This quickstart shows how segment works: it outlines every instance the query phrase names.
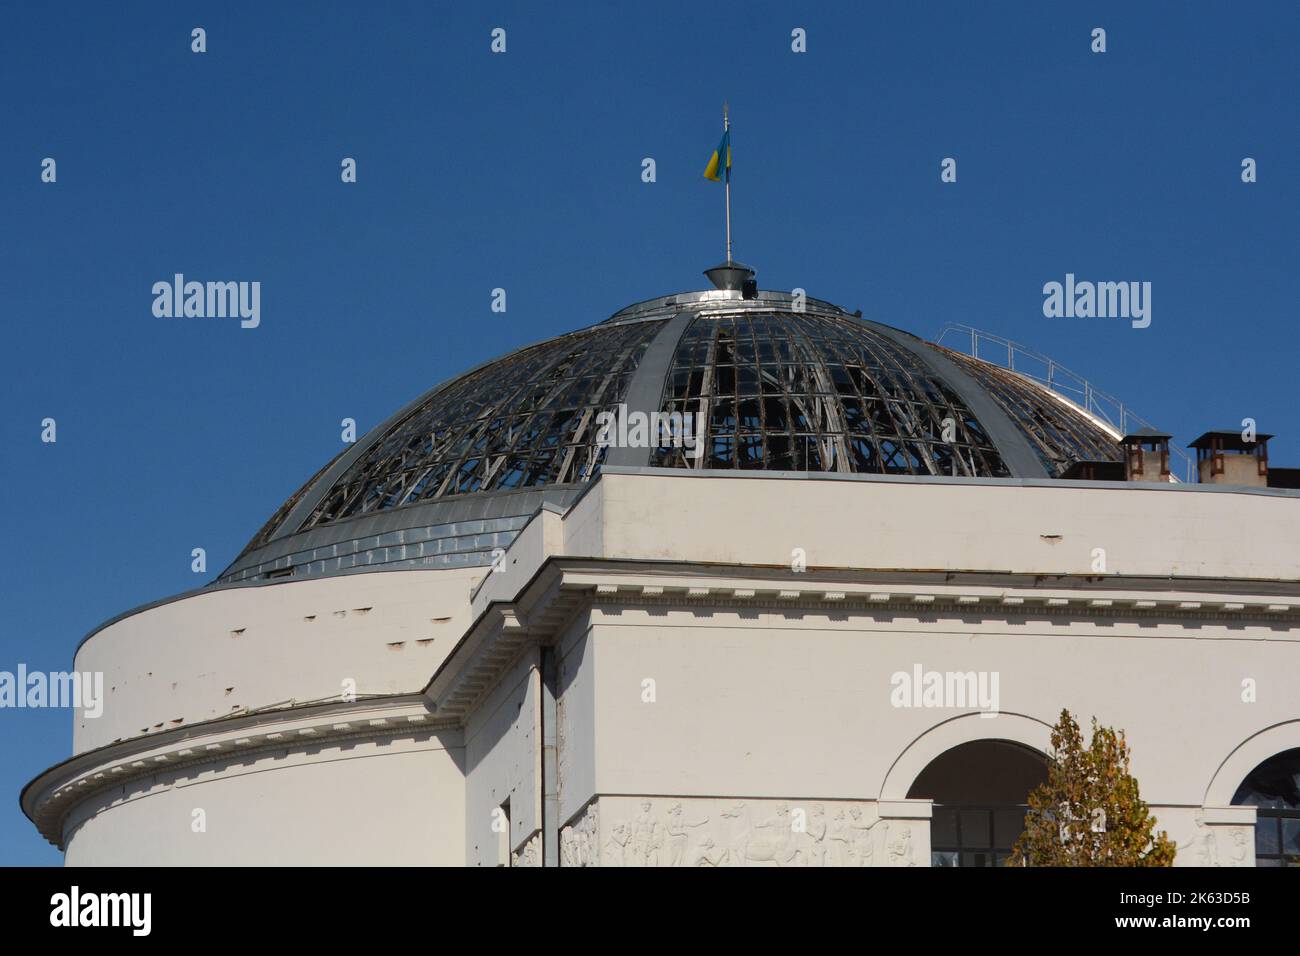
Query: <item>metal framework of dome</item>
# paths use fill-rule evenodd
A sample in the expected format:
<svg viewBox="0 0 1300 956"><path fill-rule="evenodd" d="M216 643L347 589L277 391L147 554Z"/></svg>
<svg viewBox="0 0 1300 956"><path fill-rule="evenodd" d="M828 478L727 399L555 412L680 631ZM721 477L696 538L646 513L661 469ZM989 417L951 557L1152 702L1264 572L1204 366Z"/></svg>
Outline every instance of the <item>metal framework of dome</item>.
<svg viewBox="0 0 1300 956"><path fill-rule="evenodd" d="M340 453L278 509L216 584L279 577L342 573L370 568L433 567L488 563L540 505L567 506L602 467L653 467L978 478L1057 478L1075 460L1120 460L1119 435L1070 403L1022 375L936 345L819 300L747 288L677 294L630 306L596 325L514 351L433 388ZM702 423L703 450L697 455L681 447L603 447L597 418L619 411L677 414Z"/></svg>

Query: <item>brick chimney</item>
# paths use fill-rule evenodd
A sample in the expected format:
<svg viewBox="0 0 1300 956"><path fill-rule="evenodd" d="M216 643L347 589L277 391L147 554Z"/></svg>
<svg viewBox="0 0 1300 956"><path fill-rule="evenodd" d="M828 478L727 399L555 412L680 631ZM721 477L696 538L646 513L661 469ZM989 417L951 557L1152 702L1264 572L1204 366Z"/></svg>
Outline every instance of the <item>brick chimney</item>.
<svg viewBox="0 0 1300 956"><path fill-rule="evenodd" d="M1268 486L1268 466L1267 443L1272 435L1260 433L1250 442L1244 440L1242 433L1236 430L1208 431L1190 444L1197 452L1198 480L1203 483L1260 487Z"/></svg>
<svg viewBox="0 0 1300 956"><path fill-rule="evenodd" d="M1131 482L1172 482L1169 464L1169 443L1171 436L1151 428L1146 428L1124 436L1120 442L1125 454L1125 479Z"/></svg>

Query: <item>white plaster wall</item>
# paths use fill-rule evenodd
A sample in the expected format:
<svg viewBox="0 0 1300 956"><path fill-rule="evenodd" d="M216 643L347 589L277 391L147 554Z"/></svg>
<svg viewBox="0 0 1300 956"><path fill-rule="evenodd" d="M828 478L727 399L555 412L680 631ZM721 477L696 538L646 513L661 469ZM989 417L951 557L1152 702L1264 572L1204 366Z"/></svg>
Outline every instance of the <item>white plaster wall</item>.
<svg viewBox="0 0 1300 956"><path fill-rule="evenodd" d="M1094 548L1104 548L1109 573L1300 580L1300 497L1164 485L1117 483L1108 488L1081 487L1071 481L1039 486L876 480L803 480L682 475L603 474L599 484L580 500L566 518L565 551L570 554L790 567L793 548L804 548L809 567L1002 570L1035 573L1091 573Z"/></svg>
<svg viewBox="0 0 1300 956"><path fill-rule="evenodd" d="M587 488L583 495L563 516L563 552L570 555L603 556L606 552L605 530L606 488L609 482L623 477L603 471L598 480Z"/></svg>
<svg viewBox="0 0 1300 956"><path fill-rule="evenodd" d="M94 634L76 654L77 670L104 672L104 714L91 720L77 711L74 729L75 754L113 742L289 701L306 702L340 697L347 678L354 679L358 696L419 691L469 624L469 594L484 568L366 573L208 592L134 614Z"/></svg>
<svg viewBox="0 0 1300 956"><path fill-rule="evenodd" d="M492 572L482 576L482 583L474 590L471 617L476 619L492 602L512 600L549 555L562 553L564 537L563 518L547 507L539 510L512 541L505 555L492 567Z"/></svg>
<svg viewBox="0 0 1300 956"><path fill-rule="evenodd" d="M558 650L557 739L557 755L559 775L559 820L562 825L579 812L595 793L595 741L601 719L596 709L595 694L595 645L589 638L588 626L589 616L584 614L574 621Z"/></svg>
<svg viewBox="0 0 1300 956"><path fill-rule="evenodd" d="M535 647L520 657L470 717L465 728L465 815L461 838L466 847L467 865L494 866L498 863L498 834L492 830L493 812L510 799L510 851L526 843L533 833L541 828L541 799L539 717L540 673L537 666L538 656Z"/></svg>
<svg viewBox="0 0 1300 956"><path fill-rule="evenodd" d="M68 821L66 862L68 866L183 865L459 866L464 864L464 795L459 734L433 735L426 733L415 739L327 748L316 754L270 754L196 772L162 774L125 790L121 788L79 805ZM205 811L206 832L193 832L195 808Z"/></svg>
<svg viewBox="0 0 1300 956"><path fill-rule="evenodd" d="M1046 746L1048 729L1065 706L1086 725L1091 716L1126 731L1143 797L1151 804L1202 805L1220 766L1242 743L1269 727L1276 750L1300 746L1300 723L1294 688L1300 685L1300 651L1295 640L1264 628L1239 630L1217 626L1074 624L938 621L870 615L821 615L717 608L711 614L622 608L617 613L596 611L591 638L596 714L594 791L601 794L742 795L773 798L901 799L918 771L939 752L967 739L999 738ZM1001 717L983 719L970 709L893 708L891 675L920 663L925 670L998 672ZM641 681L649 676L657 682L657 702L641 702ZM1242 702L1242 679L1257 681L1257 703ZM891 776L895 762L906 763L914 747L921 753L904 774Z"/></svg>

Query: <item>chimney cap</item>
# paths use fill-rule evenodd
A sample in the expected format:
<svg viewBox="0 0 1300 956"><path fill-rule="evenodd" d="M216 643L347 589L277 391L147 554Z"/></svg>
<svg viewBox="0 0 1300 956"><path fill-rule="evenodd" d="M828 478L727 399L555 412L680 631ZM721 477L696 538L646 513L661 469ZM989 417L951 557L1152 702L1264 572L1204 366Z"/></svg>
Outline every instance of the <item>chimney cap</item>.
<svg viewBox="0 0 1300 956"><path fill-rule="evenodd" d="M1257 433L1254 442L1248 442L1244 440L1240 429L1210 430L1189 443L1189 447L1199 450L1211 450L1216 447L1221 450L1247 452L1251 452L1274 436L1266 433Z"/></svg>
<svg viewBox="0 0 1300 956"><path fill-rule="evenodd" d="M1121 439L1121 444L1137 444L1149 442L1168 441L1172 439L1172 435L1150 427L1146 427L1127 434Z"/></svg>

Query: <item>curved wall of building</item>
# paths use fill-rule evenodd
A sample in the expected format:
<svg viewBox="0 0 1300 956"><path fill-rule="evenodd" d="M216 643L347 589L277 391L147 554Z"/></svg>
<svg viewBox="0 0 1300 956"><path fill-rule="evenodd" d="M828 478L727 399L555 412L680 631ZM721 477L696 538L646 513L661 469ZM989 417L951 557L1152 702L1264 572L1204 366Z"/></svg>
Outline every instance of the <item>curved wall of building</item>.
<svg viewBox="0 0 1300 956"><path fill-rule="evenodd" d="M255 756L237 756L198 768L159 772L132 784L105 791L77 806L65 825L66 865L263 866L461 865L463 861L464 806L463 753L458 734L424 732L404 739L327 745L306 750L264 752Z"/></svg>
<svg viewBox="0 0 1300 956"><path fill-rule="evenodd" d="M77 712L74 736L74 754L108 744L265 709L341 699L349 691L358 698L418 692L469 623L468 593L486 569L470 568L435 571L379 572L326 579L210 590L142 610L110 623L87 639L75 655L76 670L104 673L104 713L96 719Z"/></svg>

